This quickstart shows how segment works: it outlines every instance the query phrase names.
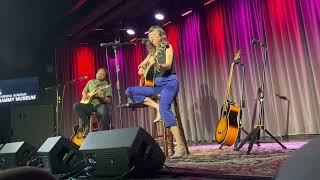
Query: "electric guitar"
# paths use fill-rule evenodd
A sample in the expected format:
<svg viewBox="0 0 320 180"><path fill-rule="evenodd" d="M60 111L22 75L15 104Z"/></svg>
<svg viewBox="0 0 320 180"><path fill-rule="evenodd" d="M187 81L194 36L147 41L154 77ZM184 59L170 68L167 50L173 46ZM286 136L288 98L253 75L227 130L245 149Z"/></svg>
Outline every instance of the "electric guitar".
<svg viewBox="0 0 320 180"><path fill-rule="evenodd" d="M155 61L153 63L147 64L147 65L144 69L144 85L148 87L154 87L155 84L154 83L156 72L160 70L155 66L155 64L160 55L161 54L166 51L166 50L168 46L168 42L164 41L165 42L161 43L157 53L155 56Z"/></svg>
<svg viewBox="0 0 320 180"><path fill-rule="evenodd" d="M78 125L73 126L73 134L70 138L71 142L72 142L80 147L83 143L85 139L84 137L84 133L82 128L79 128L81 127L77 124Z"/></svg>
<svg viewBox="0 0 320 180"><path fill-rule="evenodd" d="M233 72L235 64L239 63L239 62L241 51L239 50L236 54L232 63L229 75L229 80L227 88L226 97L222 108L221 111L220 119L217 125L215 135L215 139L218 144L230 146L234 144L237 138L239 129L238 122L238 115L240 111L240 106L236 105L233 101L229 101L230 92L232 81Z"/></svg>
<svg viewBox="0 0 320 180"><path fill-rule="evenodd" d="M89 94L89 98L87 99L86 100L83 96L82 98L80 102L80 103L85 104L89 104L91 103L93 99L97 98L96 96L99 92L108 89L106 88L111 88L111 85L102 85L104 86L98 85L97 87L90 92L87 94Z"/></svg>

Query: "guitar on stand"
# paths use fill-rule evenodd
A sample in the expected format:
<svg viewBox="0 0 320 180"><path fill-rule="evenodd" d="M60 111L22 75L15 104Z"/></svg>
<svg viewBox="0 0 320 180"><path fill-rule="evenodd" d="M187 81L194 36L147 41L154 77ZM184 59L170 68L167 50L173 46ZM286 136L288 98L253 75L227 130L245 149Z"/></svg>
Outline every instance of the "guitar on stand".
<svg viewBox="0 0 320 180"><path fill-rule="evenodd" d="M239 50L236 54L231 65L230 73L229 74L229 78L225 100L221 110L220 120L219 121L216 128L215 139L218 144L221 144L221 149L223 145L231 146L236 142L238 135L239 128L238 121L239 113L241 108L233 102L229 100L233 74L235 64L238 64L239 62L241 51Z"/></svg>

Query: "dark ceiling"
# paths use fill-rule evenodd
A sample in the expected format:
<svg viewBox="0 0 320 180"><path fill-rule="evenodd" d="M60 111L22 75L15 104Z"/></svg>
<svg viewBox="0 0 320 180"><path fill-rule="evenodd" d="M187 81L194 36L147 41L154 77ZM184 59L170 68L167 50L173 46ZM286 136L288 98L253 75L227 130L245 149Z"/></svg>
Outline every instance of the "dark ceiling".
<svg viewBox="0 0 320 180"><path fill-rule="evenodd" d="M29 76L41 76L52 73L52 66L54 59L54 47L69 43L87 43L98 44L102 42L108 42L119 38L122 42L132 39L122 30L131 27L135 29L137 37L145 37L144 32L146 32L151 25L162 25L168 21L175 21L179 19L181 14L187 10L192 9L194 10L203 7L203 3L209 0L28 0L0 0L0 20L1 24L0 33L0 79ZM154 13L158 11L163 12L166 19L160 22L154 19Z"/></svg>
<svg viewBox="0 0 320 180"><path fill-rule="evenodd" d="M169 21L175 21L185 11L189 9L196 9L202 7L203 3L209 0L64 0L61 6L64 10L64 13L57 25L61 28L59 34L60 40L66 40L74 42L97 42L108 41L120 38L121 39L127 40L131 38L125 33L124 29L130 27L136 30L137 34L134 36L144 36L144 32L147 31L148 27L155 24L162 25ZM154 15L155 12L163 12L166 18L162 21L155 20Z"/></svg>

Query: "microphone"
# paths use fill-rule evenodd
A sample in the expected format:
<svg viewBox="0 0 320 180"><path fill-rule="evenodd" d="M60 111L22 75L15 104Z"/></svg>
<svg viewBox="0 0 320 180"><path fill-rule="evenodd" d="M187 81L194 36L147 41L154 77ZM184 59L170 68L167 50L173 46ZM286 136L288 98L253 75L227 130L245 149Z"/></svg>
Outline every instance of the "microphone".
<svg viewBox="0 0 320 180"><path fill-rule="evenodd" d="M81 81L86 80L84 79L88 79L88 76L84 76L82 77L76 78L71 81L72 83L78 80Z"/></svg>
<svg viewBox="0 0 320 180"><path fill-rule="evenodd" d="M252 39L251 44L252 45L256 45L265 46L265 44L259 40L255 39Z"/></svg>
<svg viewBox="0 0 320 180"><path fill-rule="evenodd" d="M78 78L80 81L87 79L88 79L88 76L85 76Z"/></svg>
<svg viewBox="0 0 320 180"><path fill-rule="evenodd" d="M142 43L140 44L145 44L150 40L148 38L139 38L135 41Z"/></svg>
<svg viewBox="0 0 320 180"><path fill-rule="evenodd" d="M107 47L116 45L120 44L120 41L115 40L114 42L102 43L100 43L100 47Z"/></svg>
<svg viewBox="0 0 320 180"><path fill-rule="evenodd" d="M65 85L69 84L73 84L75 82L79 80L80 81L84 81L82 80L88 79L88 76L84 76L82 77L76 78L67 83L65 83ZM58 84L54 86L46 87L45 90L47 90L56 89L62 85L60 84Z"/></svg>
<svg viewBox="0 0 320 180"><path fill-rule="evenodd" d="M100 47L107 47L111 46L115 44L114 42L110 42L108 43L100 43Z"/></svg>

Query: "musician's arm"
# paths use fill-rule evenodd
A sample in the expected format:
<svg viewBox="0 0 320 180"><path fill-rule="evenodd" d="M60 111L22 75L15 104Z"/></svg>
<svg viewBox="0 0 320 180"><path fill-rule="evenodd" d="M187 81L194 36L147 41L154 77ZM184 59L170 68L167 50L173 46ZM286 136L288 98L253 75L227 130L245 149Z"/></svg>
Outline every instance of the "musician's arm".
<svg viewBox="0 0 320 180"><path fill-rule="evenodd" d="M89 85L90 81L88 81L85 87L82 92L82 98L85 99L89 99L90 98L89 91Z"/></svg>
<svg viewBox="0 0 320 180"><path fill-rule="evenodd" d="M167 70L168 69L170 69L172 65L173 61L173 50L171 45L168 46L170 47L166 49L166 63L162 64L159 64L159 66Z"/></svg>
<svg viewBox="0 0 320 180"><path fill-rule="evenodd" d="M112 97L110 96L106 96L102 99L105 103L109 103L108 104L112 103Z"/></svg>
<svg viewBox="0 0 320 180"><path fill-rule="evenodd" d="M103 102L107 103L111 103L112 101L112 90L111 86L104 91L99 92L98 95L101 99Z"/></svg>
<svg viewBox="0 0 320 180"><path fill-rule="evenodd" d="M150 56L148 53L148 56L138 65L138 69L141 68L145 68L148 62L149 62L149 58Z"/></svg>

